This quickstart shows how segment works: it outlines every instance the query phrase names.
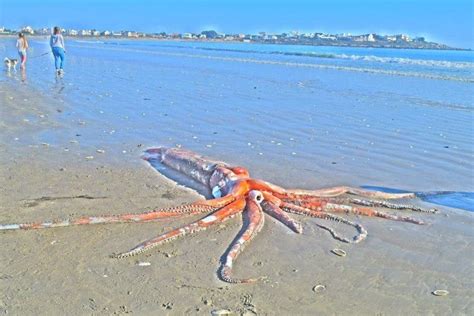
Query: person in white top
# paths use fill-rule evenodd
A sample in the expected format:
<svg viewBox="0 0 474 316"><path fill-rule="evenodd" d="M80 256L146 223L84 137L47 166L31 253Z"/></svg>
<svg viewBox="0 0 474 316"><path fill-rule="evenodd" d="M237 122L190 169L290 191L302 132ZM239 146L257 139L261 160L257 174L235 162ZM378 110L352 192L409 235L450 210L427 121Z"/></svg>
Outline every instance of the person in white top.
<svg viewBox="0 0 474 316"><path fill-rule="evenodd" d="M17 50L20 57L21 63L21 68L24 69L26 65L27 55L27 50L29 47L28 42L24 34L22 33L20 33L18 34L19 38L17 39L16 46Z"/></svg>
<svg viewBox="0 0 474 316"><path fill-rule="evenodd" d="M62 35L61 34L61 30L58 26L54 27L53 33L50 38L50 46L52 50L55 60L55 66L57 74L60 75L64 73L63 67L64 63L66 50L65 49L64 39Z"/></svg>

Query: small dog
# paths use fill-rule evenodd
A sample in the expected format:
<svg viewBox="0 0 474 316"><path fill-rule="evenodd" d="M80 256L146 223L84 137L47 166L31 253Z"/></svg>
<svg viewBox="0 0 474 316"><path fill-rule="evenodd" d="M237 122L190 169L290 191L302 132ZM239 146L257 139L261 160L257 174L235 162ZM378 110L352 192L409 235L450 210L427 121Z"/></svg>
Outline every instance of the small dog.
<svg viewBox="0 0 474 316"><path fill-rule="evenodd" d="M18 63L18 60L16 59L5 58L4 61L5 66L8 68L8 72L9 71L13 68L16 72L16 67Z"/></svg>

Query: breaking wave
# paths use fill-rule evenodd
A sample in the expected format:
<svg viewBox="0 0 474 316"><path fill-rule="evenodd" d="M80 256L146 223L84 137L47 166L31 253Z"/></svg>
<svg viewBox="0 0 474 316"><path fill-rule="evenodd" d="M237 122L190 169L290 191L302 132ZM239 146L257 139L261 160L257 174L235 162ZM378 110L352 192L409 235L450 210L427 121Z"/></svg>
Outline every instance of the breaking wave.
<svg viewBox="0 0 474 316"><path fill-rule="evenodd" d="M372 55L355 55L337 54L314 52L295 52L273 51L241 50L233 49L219 49L203 47L192 47L196 49L206 50L223 51L245 53L254 53L278 55L293 56L311 57L315 58L336 59L373 62L395 64L414 65L432 67L436 67L460 69L470 69L474 70L474 62L468 62L447 61L439 60L429 60L393 57L380 57Z"/></svg>
<svg viewBox="0 0 474 316"><path fill-rule="evenodd" d="M337 58L356 60L360 60L372 62L391 63L403 64L412 65L416 65L432 67L440 67L462 69L474 69L474 63L470 62L458 62L438 60L432 60L412 59L408 58L388 57L380 57L371 55L367 56L351 55L343 55L337 55L336 59Z"/></svg>
<svg viewBox="0 0 474 316"><path fill-rule="evenodd" d="M278 65L293 67L300 67L337 70L368 73L391 75L409 77L415 77L429 79L456 81L470 83L474 83L474 78L470 77L463 77L414 71L405 71L386 69L369 68L365 67L348 66L325 64L307 63L293 62L274 60L268 60L252 58L247 58L231 57L211 55L204 55L188 53L170 52L151 50L128 48L120 48L89 46L78 45L75 47L98 49L103 49L126 52L131 52L148 54L166 56L182 57L217 60L259 64Z"/></svg>
<svg viewBox="0 0 474 316"><path fill-rule="evenodd" d="M155 46L182 49L189 49L209 51L224 52L259 54L275 55L294 56L309 57L325 59L335 59L372 62L394 64L411 65L431 67L435 67L457 69L469 69L474 70L474 62L460 61L451 61L426 59L418 59L395 57L381 57L373 55L354 55L340 54L317 52L306 52L289 51L245 49L215 47L189 46L166 44L161 43ZM129 43L117 42L107 42L104 44L115 45L126 45Z"/></svg>

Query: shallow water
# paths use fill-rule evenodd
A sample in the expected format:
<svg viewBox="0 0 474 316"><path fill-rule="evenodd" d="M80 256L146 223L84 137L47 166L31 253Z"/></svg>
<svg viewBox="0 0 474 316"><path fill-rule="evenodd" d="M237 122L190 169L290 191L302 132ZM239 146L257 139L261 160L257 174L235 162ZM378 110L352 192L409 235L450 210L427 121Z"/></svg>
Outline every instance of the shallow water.
<svg viewBox="0 0 474 316"><path fill-rule="evenodd" d="M62 146L68 145L71 139L79 140L82 145L108 149L107 153L120 156L132 146L179 145L212 157L248 167L253 175L289 187L310 188L341 184L391 187L417 191L474 191L474 99L474 52L350 48L244 44L114 40L108 41L67 40L66 73L63 79L54 76L52 56L40 56L48 51L47 40L32 39L27 73L22 76L21 72L1 76L1 80L17 80L70 105L58 115L65 128L48 130L40 135L41 141ZM0 49L7 56L15 56L14 39L2 39Z"/></svg>
<svg viewBox="0 0 474 316"><path fill-rule="evenodd" d="M446 206L470 211L474 213L474 192L467 192L445 191L433 191L431 192L414 192L418 198L424 201L434 204ZM362 186L362 187L370 190L386 192L391 193L409 193L409 191L392 188L381 187L373 186Z"/></svg>

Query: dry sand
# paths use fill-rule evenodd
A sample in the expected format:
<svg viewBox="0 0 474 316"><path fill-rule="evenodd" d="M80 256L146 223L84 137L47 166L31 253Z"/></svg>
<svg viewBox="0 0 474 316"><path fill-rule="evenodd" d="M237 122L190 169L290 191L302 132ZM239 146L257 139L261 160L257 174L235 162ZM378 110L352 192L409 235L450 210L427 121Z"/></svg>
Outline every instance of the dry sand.
<svg viewBox="0 0 474 316"><path fill-rule="evenodd" d="M111 259L110 254L127 250L142 241L192 219L188 218L159 223L86 226L30 231L11 231L1 233L0 278L0 314L19 315L90 315L103 314L168 315L197 314L208 315L214 310L228 309L237 315L385 315L416 314L431 315L474 314L473 252L473 213L443 208L440 215L414 215L427 221L431 225L422 226L369 218L352 218L363 223L370 232L367 240L357 245L346 245L335 240L326 232L316 227L314 219L302 218L304 233L298 236L268 217L264 229L238 259L234 271L237 277L269 276L266 281L248 285L229 285L218 280L216 273L220 258L242 225L239 217L217 227L167 244L139 256L123 260ZM54 120L54 114L65 106L34 94L24 86L0 82L0 223L14 223L97 214L137 212L189 202L199 198L196 193L167 179L139 159L141 147L118 158L77 144L49 145L37 142L36 135L48 129L60 129L62 125ZM347 257L338 257L331 253L332 248L341 248L347 252ZM437 289L448 289L449 296L437 297L430 293ZM319 283L327 288L317 293L312 290ZM355 232L333 224L348 236ZM137 266L139 262L149 262L150 266ZM84 159L93 154L94 160Z"/></svg>

